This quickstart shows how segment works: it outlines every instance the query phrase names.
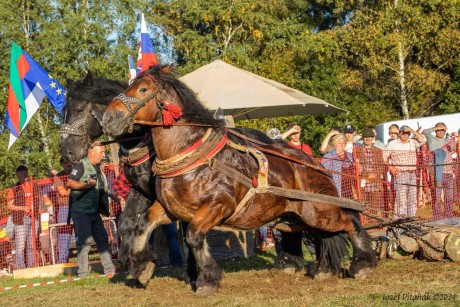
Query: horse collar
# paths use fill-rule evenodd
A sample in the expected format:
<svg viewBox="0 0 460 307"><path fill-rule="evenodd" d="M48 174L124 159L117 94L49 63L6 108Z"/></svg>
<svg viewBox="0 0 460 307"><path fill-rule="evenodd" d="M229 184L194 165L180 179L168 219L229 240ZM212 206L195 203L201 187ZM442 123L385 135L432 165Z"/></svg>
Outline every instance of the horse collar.
<svg viewBox="0 0 460 307"><path fill-rule="evenodd" d="M193 170L202 165L207 163L222 150L228 140L227 133L223 133L219 130L208 128L204 136L194 144L172 157L165 160L161 160L157 157L152 168L155 173L161 178L166 178L178 176Z"/></svg>
<svg viewBox="0 0 460 307"><path fill-rule="evenodd" d="M150 133L146 133L143 139L133 148L127 149L120 145L120 151L122 156L121 159L124 163L133 166L139 165L145 162L155 155L155 153Z"/></svg>

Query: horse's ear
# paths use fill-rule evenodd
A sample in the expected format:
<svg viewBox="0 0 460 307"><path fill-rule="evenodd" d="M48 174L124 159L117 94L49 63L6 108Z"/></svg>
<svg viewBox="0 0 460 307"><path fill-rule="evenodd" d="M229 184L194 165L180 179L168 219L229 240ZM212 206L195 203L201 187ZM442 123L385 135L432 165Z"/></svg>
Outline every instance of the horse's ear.
<svg viewBox="0 0 460 307"><path fill-rule="evenodd" d="M161 69L162 72L165 73L170 73L172 71L173 65L174 64L170 64L166 66Z"/></svg>
<svg viewBox="0 0 460 307"><path fill-rule="evenodd" d="M88 70L87 74L85 78L82 83L82 85L87 86L93 86L94 84L93 76L91 72L91 71Z"/></svg>

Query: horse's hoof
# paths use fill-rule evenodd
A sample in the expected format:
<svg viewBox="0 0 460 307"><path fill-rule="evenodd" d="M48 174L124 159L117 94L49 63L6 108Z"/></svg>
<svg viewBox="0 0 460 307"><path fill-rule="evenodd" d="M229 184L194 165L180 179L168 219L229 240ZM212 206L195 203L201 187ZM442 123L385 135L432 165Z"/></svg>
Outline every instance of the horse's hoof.
<svg viewBox="0 0 460 307"><path fill-rule="evenodd" d="M148 264L147 262L145 269L142 271L140 273L137 279L138 279L139 283L140 283L144 286L146 286L149 282L153 274L154 269L155 267L154 263L150 262Z"/></svg>
<svg viewBox="0 0 460 307"><path fill-rule="evenodd" d="M181 275L180 280L182 280L187 284L191 284L191 281L189 275L185 272Z"/></svg>
<svg viewBox="0 0 460 307"><path fill-rule="evenodd" d="M364 268L355 273L353 277L358 280L361 280L366 278L372 274L373 270L372 268Z"/></svg>
<svg viewBox="0 0 460 307"><path fill-rule="evenodd" d="M316 281L323 281L331 279L333 276L333 274L329 272L320 272L322 273L318 273L312 278Z"/></svg>
<svg viewBox="0 0 460 307"><path fill-rule="evenodd" d="M219 287L203 286L196 289L196 293L201 295L206 296L212 295L217 292L218 288Z"/></svg>

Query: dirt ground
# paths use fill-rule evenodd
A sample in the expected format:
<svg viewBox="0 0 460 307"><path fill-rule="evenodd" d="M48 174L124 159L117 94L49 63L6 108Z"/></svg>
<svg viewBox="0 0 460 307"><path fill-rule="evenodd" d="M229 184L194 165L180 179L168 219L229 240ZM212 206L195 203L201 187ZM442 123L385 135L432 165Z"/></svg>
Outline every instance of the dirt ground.
<svg viewBox="0 0 460 307"><path fill-rule="evenodd" d="M450 262L429 262L417 260L383 260L370 278L363 280L333 278L326 281L315 281L305 275L305 271L294 274L288 274L273 268L273 254L257 253L255 257L248 259L236 259L220 262L225 273L218 293L208 297L195 294L181 279L184 269L176 268L157 269L154 276L146 289L136 288L132 279L125 275L118 275L112 279L103 278L14 290L0 292L0 305L5 306L163 306L342 306L460 306L460 265ZM27 281L14 280L7 283L23 284L32 283Z"/></svg>

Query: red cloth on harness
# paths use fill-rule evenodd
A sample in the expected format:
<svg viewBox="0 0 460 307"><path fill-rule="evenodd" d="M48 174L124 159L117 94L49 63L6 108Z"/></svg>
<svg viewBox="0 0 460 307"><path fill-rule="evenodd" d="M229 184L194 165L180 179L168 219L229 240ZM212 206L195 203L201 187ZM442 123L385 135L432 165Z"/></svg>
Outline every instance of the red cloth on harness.
<svg viewBox="0 0 460 307"><path fill-rule="evenodd" d="M126 200L127 197L132 186L127 179L123 171L122 170L116 178L115 178L113 186L116 193L124 199Z"/></svg>

